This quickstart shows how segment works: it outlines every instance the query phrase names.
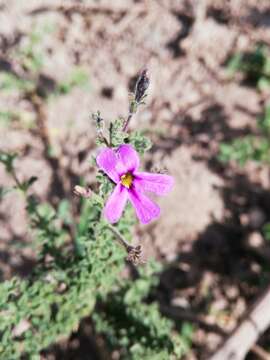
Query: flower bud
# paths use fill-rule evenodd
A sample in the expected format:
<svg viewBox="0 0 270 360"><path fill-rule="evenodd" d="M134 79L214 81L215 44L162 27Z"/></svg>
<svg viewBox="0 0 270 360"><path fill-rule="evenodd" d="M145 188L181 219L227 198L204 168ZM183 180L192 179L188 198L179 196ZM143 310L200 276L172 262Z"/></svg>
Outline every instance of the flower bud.
<svg viewBox="0 0 270 360"><path fill-rule="evenodd" d="M86 198L90 198L92 193L91 189L89 188L87 189L78 185L76 185L73 190L73 193L78 196L81 197Z"/></svg>
<svg viewBox="0 0 270 360"><path fill-rule="evenodd" d="M149 78L147 74L147 69L143 69L137 81L135 89L135 100L138 104L144 98L145 94L146 91L149 86L150 82Z"/></svg>
<svg viewBox="0 0 270 360"><path fill-rule="evenodd" d="M103 135L104 127L105 129L105 124L103 118L101 116L99 111L96 112L98 113L92 114L92 117L95 122L96 127L98 135L98 136L102 136Z"/></svg>

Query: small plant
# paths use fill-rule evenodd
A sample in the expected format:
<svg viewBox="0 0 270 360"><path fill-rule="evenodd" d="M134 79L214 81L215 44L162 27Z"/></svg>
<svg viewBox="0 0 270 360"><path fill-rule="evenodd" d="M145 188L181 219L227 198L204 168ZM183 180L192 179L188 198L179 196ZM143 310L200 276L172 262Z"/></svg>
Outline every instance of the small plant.
<svg viewBox="0 0 270 360"><path fill-rule="evenodd" d="M138 172L139 154L143 154L149 147L149 142L140 132L128 133L128 125L145 97L149 81L145 70L139 78L134 93L131 98L130 109L127 119L118 119L107 128L99 112L93 116L97 127L97 143L102 147L95 161L100 169L97 175L98 191L78 185L73 190L80 200L79 220L75 220L71 213L71 205L66 199L62 199L57 206L40 202L32 192L32 184L39 180L33 177L21 181L16 172L17 154L1 153L0 160L14 181L13 191L20 191L24 196L29 220L29 224L37 251L37 263L30 277L25 279L15 277L0 284L0 358L9 360L25 358L38 359L40 351L76 330L82 318L94 312L93 317L96 332L103 334L110 349L119 350L122 359L179 359L189 349L191 332L183 329L182 334L178 334L171 321L162 316L157 303L150 301L150 293L158 284L157 274L162 268L157 262L151 262L138 268L136 278L121 279L120 275L125 263L126 258L134 264L141 262L142 248L132 245L131 227L135 222L135 217L130 204L124 209L127 198L133 203L139 218L143 223L153 220L159 213L158 207L142 193L151 190L161 195L169 191L172 185L172 178L167 175L142 173ZM1 196L8 196L6 189L1 189ZM113 196L107 197L113 190Z"/></svg>
<svg viewBox="0 0 270 360"><path fill-rule="evenodd" d="M12 54L12 58L17 61L20 68L20 72L13 71L1 72L0 75L0 90L7 92L10 92L16 90L20 92L29 92L34 91L36 85L38 74L42 69L44 62L44 53L40 48L44 35L49 29L46 27L38 29L35 25L33 30L28 36L24 36L22 40L15 49Z"/></svg>
<svg viewBox="0 0 270 360"><path fill-rule="evenodd" d="M161 316L157 302L149 303L145 302L151 290L158 285L158 279L157 274L161 269L160 264L153 262L149 262L145 267L139 268L138 278L134 281L128 279L120 282L117 290L111 293L109 299L104 301L101 299L98 308L100 310L94 313L93 318L95 325L96 331L104 335L109 347L113 350L118 348L120 355L120 359L158 359L178 359L189 350L188 344L178 335L173 330L173 325L171 321Z"/></svg>
<svg viewBox="0 0 270 360"><path fill-rule="evenodd" d="M75 67L71 72L68 78L65 80L57 84L56 89L54 92L55 95L67 94L72 91L73 88L78 87L82 87L87 88L89 84L88 75L86 71L82 68L78 67Z"/></svg>
<svg viewBox="0 0 270 360"><path fill-rule="evenodd" d="M83 67L77 66L72 67L68 75L61 81L55 81L50 75L44 74L44 65L46 61L46 51L42 47L45 36L53 31L55 27L48 25L35 25L33 31L23 37L11 52L10 56L13 60L10 64L9 68L0 72L0 92L8 96L12 93L18 94L19 98L29 101L34 112L20 110L19 108L0 111L0 126L7 126L5 127L15 126L26 129L40 127L38 123L41 117L39 112L44 112L44 104L57 96L62 96L71 92L74 88L79 87L85 89L89 89L89 75ZM43 110L39 111L42 106Z"/></svg>
<svg viewBox="0 0 270 360"><path fill-rule="evenodd" d="M228 71L233 75L236 72L240 72L244 75L246 80L251 83L254 83L258 88L260 90L268 89L270 86L270 54L269 50L267 46L259 43L254 51L243 53L238 53L233 55L229 60L227 66Z"/></svg>
<svg viewBox="0 0 270 360"><path fill-rule="evenodd" d="M259 135L248 135L242 138L238 138L230 143L224 143L220 145L220 152L219 157L220 161L225 162L232 160L236 161L239 165L243 166L248 160L252 160L258 162L269 163L270 155L270 143L269 139L270 123L270 105L266 106L266 107L262 116L258 118L257 124L259 131Z"/></svg>

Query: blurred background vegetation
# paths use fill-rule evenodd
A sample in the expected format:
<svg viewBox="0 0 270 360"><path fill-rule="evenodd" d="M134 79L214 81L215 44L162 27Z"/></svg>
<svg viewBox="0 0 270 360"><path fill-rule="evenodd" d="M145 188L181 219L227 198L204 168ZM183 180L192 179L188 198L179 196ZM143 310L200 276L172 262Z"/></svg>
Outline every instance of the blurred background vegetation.
<svg viewBox="0 0 270 360"><path fill-rule="evenodd" d="M0 5L0 258L1 293L0 355L5 359L20 358L25 351L31 358L55 359L207 359L240 322L249 307L267 286L270 278L270 181L269 172L270 138L270 5L268 0L242 0L225 2L221 0L155 0L77 1L1 0ZM75 198L71 190L79 183L97 189L96 170L93 160L97 152L95 125L90 114L99 110L106 123L127 115L130 95L140 71L147 66L151 82L145 106L141 106L131 124L131 130L140 132L153 142L152 149L144 156L143 167L149 171L165 171L175 177L175 189L169 196L158 200L162 209L161 219L147 226L133 225L126 217L118 227L133 243L142 245L145 263L137 267L124 263L124 254L104 224L96 227L102 204L96 199L89 203ZM270 330L261 335L257 346L270 354ZM137 134L132 141L140 148L148 147L146 140ZM32 294L38 294L39 302L31 303ZM251 351L246 358L257 359L258 355ZM92 241L86 242L86 232ZM75 250L70 246L75 238Z"/></svg>

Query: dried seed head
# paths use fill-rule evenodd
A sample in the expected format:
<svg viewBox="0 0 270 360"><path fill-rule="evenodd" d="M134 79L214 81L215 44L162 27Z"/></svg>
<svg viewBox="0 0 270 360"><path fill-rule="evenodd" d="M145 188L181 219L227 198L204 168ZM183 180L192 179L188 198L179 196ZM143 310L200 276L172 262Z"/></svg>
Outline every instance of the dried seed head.
<svg viewBox="0 0 270 360"><path fill-rule="evenodd" d="M147 69L143 69L136 83L135 92L135 101L138 103L140 103L145 96L146 91L149 86L150 82L150 80L147 74Z"/></svg>
<svg viewBox="0 0 270 360"><path fill-rule="evenodd" d="M155 167L152 167L150 171L154 173L163 174L168 174L169 172L167 168L165 167L153 166Z"/></svg>
<svg viewBox="0 0 270 360"><path fill-rule="evenodd" d="M76 185L73 190L73 193L78 196L81 197L86 198L90 198L92 193L91 189L89 188L87 189L78 185Z"/></svg>
<svg viewBox="0 0 270 360"><path fill-rule="evenodd" d="M137 265L142 262L142 247L139 245L135 247L133 246L129 246L127 249L128 254L127 259L127 260L132 262L133 264Z"/></svg>

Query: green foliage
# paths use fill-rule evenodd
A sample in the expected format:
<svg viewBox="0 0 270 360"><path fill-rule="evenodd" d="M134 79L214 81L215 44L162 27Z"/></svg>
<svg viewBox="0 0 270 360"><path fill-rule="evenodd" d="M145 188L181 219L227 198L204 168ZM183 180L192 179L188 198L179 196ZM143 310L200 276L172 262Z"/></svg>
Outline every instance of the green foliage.
<svg viewBox="0 0 270 360"><path fill-rule="evenodd" d="M179 359L187 352L191 344L192 330L188 325L183 326L180 335L174 328L173 322L161 315L157 302L151 302L151 293L158 285L158 274L161 270L161 265L153 261L138 269L136 278L121 278L121 273L125 264L125 260L132 236L131 228L135 222L133 210L130 205L126 207L123 215L117 224L113 226L107 223L102 214L105 202L114 185L105 174L99 172L97 176L98 191L91 191L91 197L80 198L80 215L78 221L73 214L74 206L67 199L63 199L54 207L50 203L40 202L31 192L31 187L37 179L33 177L22 181L17 177L15 163L16 155L1 151L0 160L16 184L15 189L20 190L24 196L29 222L29 227L36 250L36 265L29 277L24 279L15 277L0 284L0 359L16 360L21 359L39 359L40 351L61 339L68 336L78 328L81 319L92 314L96 331L105 335L109 348L119 350L122 359L154 359L158 360ZM151 147L151 143L144 135L138 132L129 135L124 129L123 119L116 119L106 130L99 112L94 116L97 126L99 143L114 148L125 142L133 144L137 151L142 154ZM63 86L63 94L75 85L83 83L85 79L84 75L78 73ZM140 101L145 97L147 79L145 79L136 95ZM11 189L0 188L0 199ZM34 36L31 42L32 46L39 38ZM39 67L29 66L34 71ZM125 241L120 242L119 238L123 237ZM105 134L107 130L108 140Z"/></svg>
<svg viewBox="0 0 270 360"><path fill-rule="evenodd" d="M248 160L252 158L254 153L254 138L252 137L246 137L242 139L237 139L233 142L230 144L221 144L220 147L220 154L219 159L223 162L227 162L230 160L234 160L243 166L246 162Z"/></svg>
<svg viewBox="0 0 270 360"><path fill-rule="evenodd" d="M27 180L24 181L19 184L17 184L17 187L21 190L26 193L31 186L33 184L37 181L37 177L33 176L31 177Z"/></svg>
<svg viewBox="0 0 270 360"><path fill-rule="evenodd" d="M17 154L15 153L10 153L1 151L0 154L0 163L2 163L4 165L7 172L10 173L14 170L14 162L17 157Z"/></svg>
<svg viewBox="0 0 270 360"><path fill-rule="evenodd" d="M0 111L0 127L10 127L14 128L31 129L35 127L35 122L34 115L32 112L28 111L20 111L22 110L16 111L11 111L5 110L7 111Z"/></svg>
<svg viewBox="0 0 270 360"><path fill-rule="evenodd" d="M144 154L147 151L151 149L152 145L151 141L140 132L135 132L131 134L129 138L129 141L140 154Z"/></svg>
<svg viewBox="0 0 270 360"><path fill-rule="evenodd" d="M260 90L263 90L270 87L270 53L268 47L265 45L259 44L254 50L249 52L243 53L238 53L233 55L229 60L227 66L228 71L232 74L236 72L240 72L244 74L246 79L251 82L256 84Z"/></svg>
<svg viewBox="0 0 270 360"><path fill-rule="evenodd" d="M71 210L71 206L67 199L61 200L58 206L58 210L57 211L59 219L61 219L65 225L71 224L72 222Z"/></svg>
<svg viewBox="0 0 270 360"><path fill-rule="evenodd" d="M71 72L68 78L65 80L57 84L57 87L55 91L55 94L61 95L62 94L67 94L71 92L75 87L84 87L84 88L88 87L89 83L88 76L87 72L82 68L79 67L75 67Z"/></svg>
<svg viewBox="0 0 270 360"><path fill-rule="evenodd" d="M5 126L9 125L14 115L13 116L13 112L9 111L0 111L0 125L4 125Z"/></svg>
<svg viewBox="0 0 270 360"><path fill-rule="evenodd" d="M3 187L4 186L0 186L0 202L6 195L7 194L11 191L11 189Z"/></svg>
<svg viewBox="0 0 270 360"><path fill-rule="evenodd" d="M258 127L261 133L257 136L253 135L248 135L242 138L238 138L230 143L224 143L220 145L220 149L219 160L223 162L227 162L231 160L234 160L242 166L249 160L260 162L269 163L270 155L270 143L269 139L270 121L270 109L269 104L265 110L263 116L258 118Z"/></svg>
<svg viewBox="0 0 270 360"><path fill-rule="evenodd" d="M14 72L0 72L0 91L11 92L15 90L24 93L37 92L39 75L43 70L46 54L42 46L45 36L54 31L54 26L47 24L41 26L35 25L32 32L23 37L23 39L19 44L12 55L21 67L20 75ZM64 81L57 83L54 92L53 90L53 95L63 95L69 93L76 87L83 87L88 89L89 85L88 74L84 68L78 66L71 69L69 76ZM11 115L6 112L2 112L2 118L8 119L6 115Z"/></svg>
<svg viewBox="0 0 270 360"><path fill-rule="evenodd" d="M97 133L98 134L97 143L99 145L104 145L113 147L117 147L124 143L128 143L132 144L139 154L143 155L147 151L151 148L152 144L150 140L141 132L137 131L130 134L123 130L124 124L125 124L125 120L121 118L117 119L110 123L109 130L109 140L106 139L105 132L106 131L105 127L105 123L101 116L100 112L98 112L92 116L95 122Z"/></svg>
<svg viewBox="0 0 270 360"><path fill-rule="evenodd" d="M152 288L158 286L158 278L155 272L161 269L160 264L153 262L149 262L144 268L140 268L138 278L134 281L130 279L118 281L118 289L108 295L108 300L102 301L99 305L99 311L93 314L93 319L96 326L96 330L104 335L109 346L112 350L119 349L121 359L161 359L179 359L186 351L185 345L179 335L173 334L173 325L169 320L161 316L157 303L150 303L146 301Z"/></svg>
<svg viewBox="0 0 270 360"><path fill-rule="evenodd" d="M23 354L31 359L38 355L40 350L77 329L80 319L88 314L93 310L97 296L106 294L113 286L123 265L124 252L112 240L112 234L106 228L105 224L96 228L101 212L92 201L89 206L83 209L87 212L81 218L88 217L88 230L84 236L80 235L80 240L84 247L83 257L71 251L63 251L59 239L63 234L63 228L57 229L55 224L51 222L58 219L55 213L51 208L44 206L40 208L37 204L32 204L31 214L32 225L37 231L42 243L43 262L40 261L31 278L23 281L15 278L0 285L0 310L1 314L0 335L0 359L19 359ZM25 322L27 324L26 329L19 330Z"/></svg>
<svg viewBox="0 0 270 360"><path fill-rule="evenodd" d="M109 131L110 135L110 142L111 146L116 147L124 143L124 142L128 135L123 131L124 120L120 118L121 119L117 119L113 122L110 125Z"/></svg>
<svg viewBox="0 0 270 360"><path fill-rule="evenodd" d="M103 173L99 173L97 176L97 181L99 182L100 186L100 193L103 199L105 199L108 194L112 192L114 185L112 181L105 175Z"/></svg>
<svg viewBox="0 0 270 360"><path fill-rule="evenodd" d="M270 132L270 105L267 105L265 109L264 114L260 117L259 117L258 121L258 125L264 134L268 135Z"/></svg>
<svg viewBox="0 0 270 360"><path fill-rule="evenodd" d="M186 353L188 352L192 345L192 340L194 332L194 328L193 324L186 322L184 322L181 327L181 338L184 351Z"/></svg>
<svg viewBox="0 0 270 360"><path fill-rule="evenodd" d="M41 51L37 51L36 48L36 44L34 43L35 44L30 44L26 47L20 50L18 53L19 60L20 60L26 70L33 73L36 73L42 69L44 61L44 55Z"/></svg>
<svg viewBox="0 0 270 360"><path fill-rule="evenodd" d="M44 64L45 52L41 49L41 45L44 40L44 37L48 34L52 33L54 30L54 26L49 24L39 25L35 24L31 33L26 36L16 52L16 56L17 60L21 63L25 70L33 74L40 72Z"/></svg>
<svg viewBox="0 0 270 360"><path fill-rule="evenodd" d="M38 357L41 350L77 329L81 318L90 314L99 300L98 310L93 314L96 324L96 331L110 335L108 345L112 348L121 348L122 358L129 359L179 359L188 349L187 344L174 331L172 322L161 316L157 304L146 301L152 289L158 285L158 277L154 274L162 269L158 263L150 263L138 269L138 278L134 281L130 279L125 280L118 278L124 264L125 251L114 241L114 237L102 215L103 199L109 190L102 190L107 178L102 174L99 179L101 185L99 194L95 194L89 199L82 199L80 220L77 224L73 222L70 211L70 204L65 200L60 201L56 211L49 203L39 203L35 197L26 195L27 208L31 229L38 251L37 265L29 279L23 280L16 278L0 283L0 312L2 316L0 327L0 359L19 359L23 356L33 359ZM134 219L129 206L117 226L121 234L130 239L130 228L134 223ZM14 164L15 154L2 153L0 159L10 173L14 175ZM19 184L18 188L24 188L25 195L36 178L32 178ZM75 236L73 244L68 226L75 226Z"/></svg>
<svg viewBox="0 0 270 360"><path fill-rule="evenodd" d="M11 92L15 90L23 92L29 91L32 91L34 87L34 83L32 80L19 78L19 77L11 73L5 72L1 73L0 74L0 91Z"/></svg>
<svg viewBox="0 0 270 360"><path fill-rule="evenodd" d="M11 92L15 90L22 92L29 92L33 91L36 85L35 83L36 81L35 76L38 71L40 71L43 65L43 59L44 55L39 48L39 45L42 40L42 34L35 29L34 29L32 33L25 37L23 42L19 46L16 50L13 55L14 59L21 65L25 72L22 76L12 72L0 72L0 90L7 92Z"/></svg>
<svg viewBox="0 0 270 360"><path fill-rule="evenodd" d="M270 223L266 223L263 228L263 230L264 238L268 241L270 241Z"/></svg>

